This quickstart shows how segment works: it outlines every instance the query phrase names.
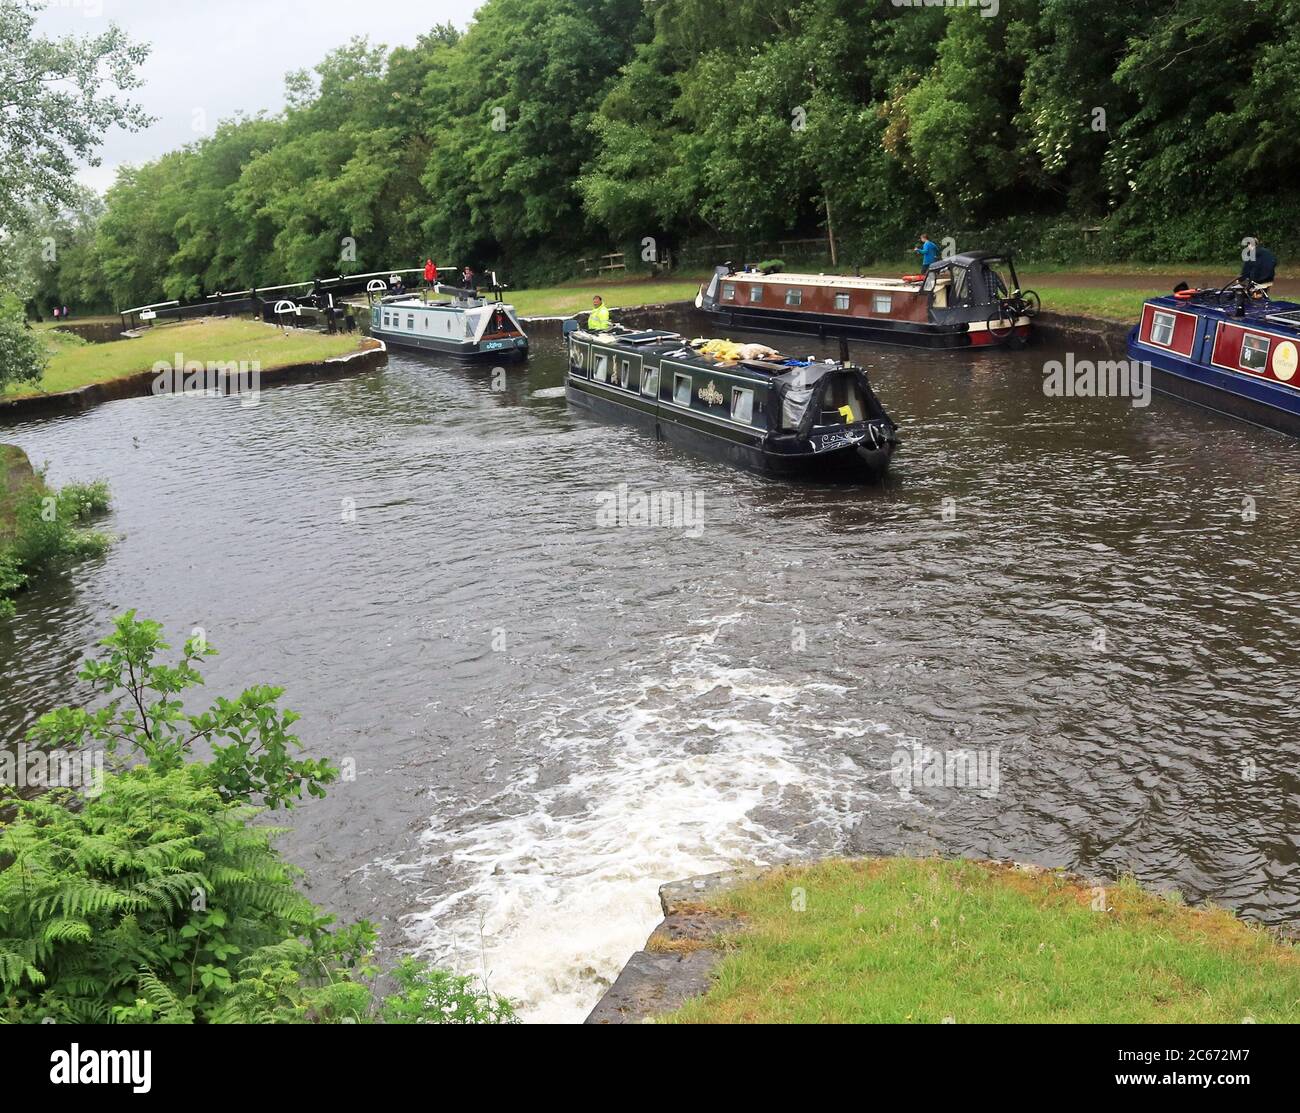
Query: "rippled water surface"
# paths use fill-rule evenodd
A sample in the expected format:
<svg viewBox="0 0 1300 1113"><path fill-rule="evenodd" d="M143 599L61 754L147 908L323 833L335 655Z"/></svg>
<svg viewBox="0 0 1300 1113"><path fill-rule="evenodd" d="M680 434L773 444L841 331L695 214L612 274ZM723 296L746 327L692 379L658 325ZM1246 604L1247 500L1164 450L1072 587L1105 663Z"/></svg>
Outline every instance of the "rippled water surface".
<svg viewBox="0 0 1300 1113"><path fill-rule="evenodd" d="M263 682L283 684L311 751L357 762L358 777L295 813L285 844L319 904L382 922L389 949L420 949L521 1000L532 1019L579 1019L656 922L658 883L735 864L829 853L927 851L1031 860L1105 876L1125 873L1274 922L1299 916L1296 698L1300 493L1297 442L1157 397L1147 410L1121 400L1045 399L1040 368L1053 351L944 356L856 348L906 440L885 488L795 486L748 476L571 410L563 398L560 342L540 339L530 362L504 375L395 353L386 369L340 380L268 390L254 408L215 398L136 399L0 430L60 481L105 476L114 492L112 551L22 597L17 618L0 626L0 728L11 739L40 711L79 697L74 666L127 607L164 622L176 645L197 625L222 652L207 668L208 696ZM597 528L598 495L618 487L703 493L704 531ZM923 785L901 794L890 765L915 745L997 759L997 790Z"/></svg>

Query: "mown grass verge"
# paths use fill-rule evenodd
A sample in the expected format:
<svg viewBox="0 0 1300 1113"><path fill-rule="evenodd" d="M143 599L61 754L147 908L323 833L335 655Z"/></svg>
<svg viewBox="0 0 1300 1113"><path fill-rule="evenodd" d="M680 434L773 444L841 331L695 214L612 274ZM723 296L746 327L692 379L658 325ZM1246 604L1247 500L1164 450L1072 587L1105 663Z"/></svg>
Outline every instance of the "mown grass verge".
<svg viewBox="0 0 1300 1113"><path fill-rule="evenodd" d="M1130 880L1100 890L1061 875L969 861L877 859L829 862L780 870L712 901L714 908L743 916L747 928L723 944L729 949L711 992L666 1019L673 1022L1009 1023L1013 1022L1186 1023L1297 1022L1300 1018L1300 957L1294 947L1220 909L1191 909L1172 898L1146 893Z"/></svg>
<svg viewBox="0 0 1300 1113"><path fill-rule="evenodd" d="M317 361L356 351L362 339L355 335L330 335L278 327L257 321L234 319L208 319L153 328L139 338L94 344L67 333L46 332L51 359L39 383L12 383L3 398L64 391L149 370L158 362L176 363L178 355L185 361L256 362L263 371L292 364Z"/></svg>
<svg viewBox="0 0 1300 1113"><path fill-rule="evenodd" d="M1041 298L1044 311L1076 316L1081 316L1135 324L1141 314L1141 308L1146 299L1166 291L1145 288L1115 289L1073 287L1038 284L1033 287Z"/></svg>
<svg viewBox="0 0 1300 1113"><path fill-rule="evenodd" d="M600 294L611 309L694 299L707 273L670 278L578 279L556 286L529 290L510 290L506 296L520 316L564 316L591 311L593 295Z"/></svg>

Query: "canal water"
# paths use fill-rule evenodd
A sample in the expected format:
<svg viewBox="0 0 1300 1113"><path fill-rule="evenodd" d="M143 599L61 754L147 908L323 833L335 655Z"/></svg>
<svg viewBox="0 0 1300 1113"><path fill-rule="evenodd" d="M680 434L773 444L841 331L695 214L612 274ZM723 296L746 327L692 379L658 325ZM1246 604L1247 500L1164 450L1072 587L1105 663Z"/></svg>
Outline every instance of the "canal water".
<svg viewBox="0 0 1300 1113"><path fill-rule="evenodd" d="M387 959L412 949L465 972L482 974L535 1020L579 1020L658 920L658 884L731 865L829 854L895 852L1006 857L1138 880L1275 923L1299 916L1296 665L1300 626L1300 460L1297 442L1176 403L1044 396L1043 367L1060 349L949 355L856 348L906 441L883 488L797 486L746 475L572 410L563 397L560 341L541 338L528 364L497 373L394 353L387 368L339 380L269 389L253 407L235 398L140 398L2 430L58 481L106 477L113 488L112 550L21 597L17 617L0 625L0 731L11 740L42 710L84 697L74 670L116 614L130 608L164 623L177 645L197 626L221 652L207 667L207 698L259 683L282 684L310 751L355 763L357 777L293 813L284 844L320 905L381 923ZM601 512L622 488L630 501L671 491L703 504L693 528L616 526Z"/></svg>

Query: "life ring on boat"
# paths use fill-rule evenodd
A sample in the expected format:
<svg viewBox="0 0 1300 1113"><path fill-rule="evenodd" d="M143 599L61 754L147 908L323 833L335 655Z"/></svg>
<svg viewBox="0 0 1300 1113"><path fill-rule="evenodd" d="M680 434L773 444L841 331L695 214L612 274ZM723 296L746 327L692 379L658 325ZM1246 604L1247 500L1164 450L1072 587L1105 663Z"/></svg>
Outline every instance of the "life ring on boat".
<svg viewBox="0 0 1300 1113"><path fill-rule="evenodd" d="M907 282L923 282L925 277L923 274L917 274L913 275L902 275L902 281Z"/></svg>

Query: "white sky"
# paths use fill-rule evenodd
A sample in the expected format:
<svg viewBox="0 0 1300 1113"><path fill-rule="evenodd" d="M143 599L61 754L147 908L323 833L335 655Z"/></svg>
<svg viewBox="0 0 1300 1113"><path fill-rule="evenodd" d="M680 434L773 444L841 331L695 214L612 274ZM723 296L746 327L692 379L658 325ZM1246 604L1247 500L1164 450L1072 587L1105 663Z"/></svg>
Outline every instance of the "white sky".
<svg viewBox="0 0 1300 1113"><path fill-rule="evenodd" d="M201 123L209 134L218 121L242 110L250 114L283 108L283 77L288 71L315 66L329 52L361 34L388 46L409 45L435 25L450 22L464 30L482 0L406 0L377 4L346 0L46 0L46 10L38 16L37 31L48 36L101 34L111 21L121 26L132 40L150 42L153 48L145 69L145 86L131 94L158 122L140 133L111 132L100 149L103 166L85 168L80 176L84 183L102 192L112 183L116 167L123 163L141 164L201 137Z"/></svg>

